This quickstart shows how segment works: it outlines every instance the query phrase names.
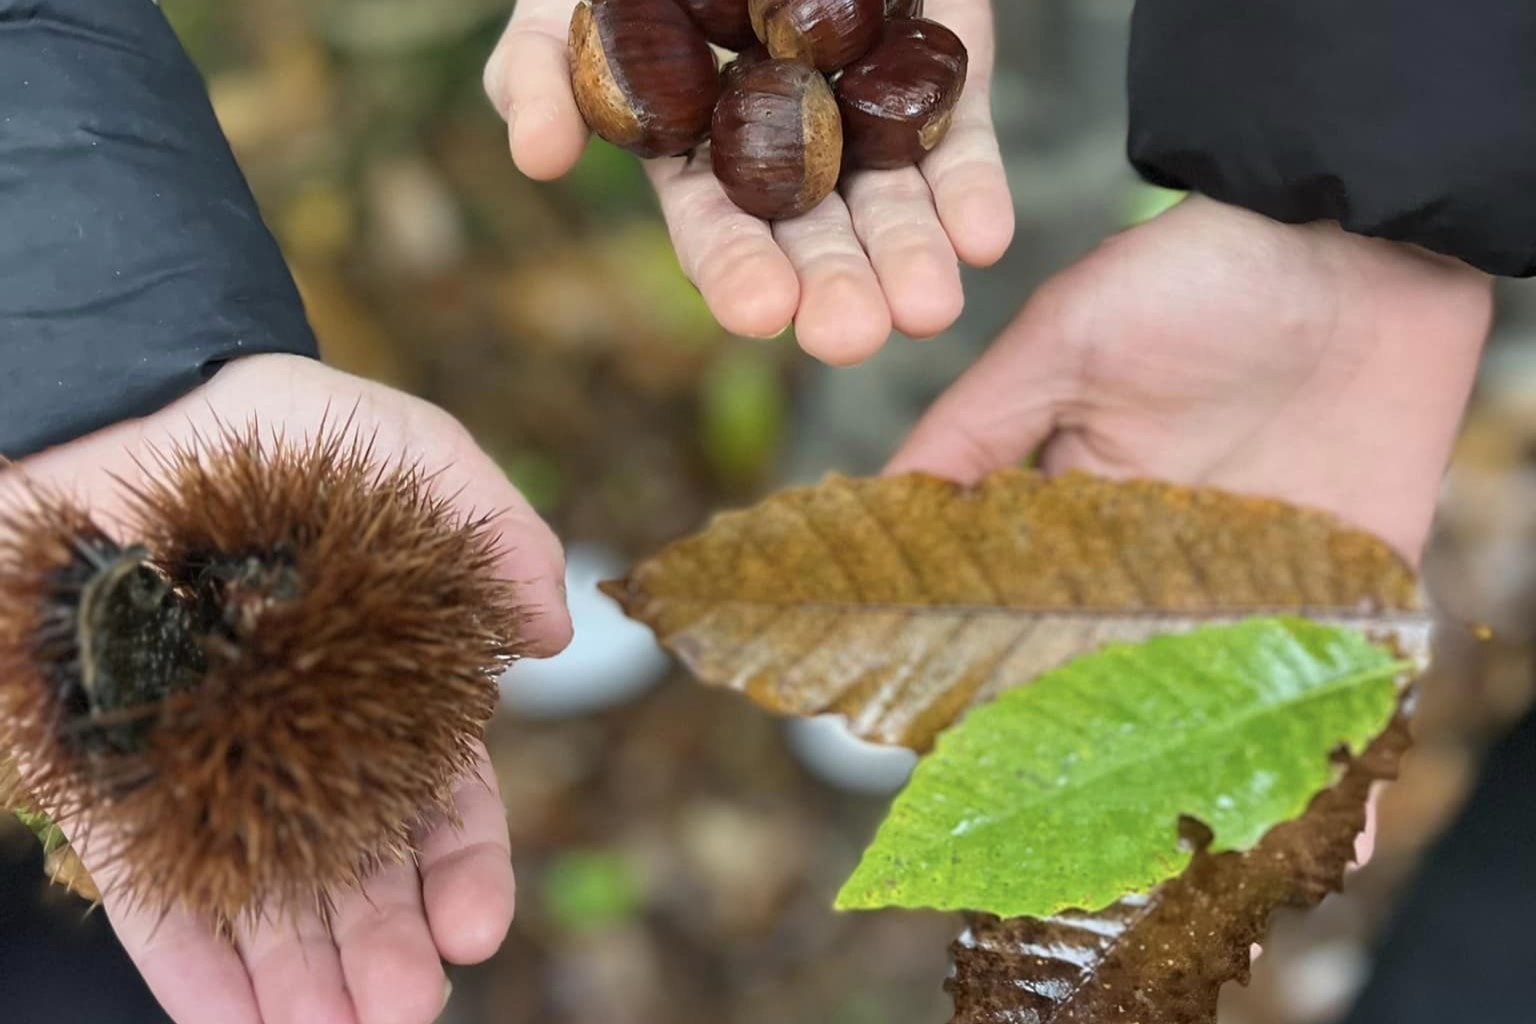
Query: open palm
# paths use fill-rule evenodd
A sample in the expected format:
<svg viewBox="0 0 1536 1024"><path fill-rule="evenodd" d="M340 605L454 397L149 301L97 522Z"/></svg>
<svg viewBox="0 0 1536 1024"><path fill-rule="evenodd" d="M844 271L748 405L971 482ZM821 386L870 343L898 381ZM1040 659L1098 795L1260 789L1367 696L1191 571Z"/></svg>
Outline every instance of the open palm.
<svg viewBox="0 0 1536 1024"><path fill-rule="evenodd" d="M1432 523L1442 477L1492 319L1491 279L1457 263L1412 248L1350 235L1333 225L1288 226L1196 195L1144 225L1114 237L1041 288L985 355L937 400L888 464L887 473L922 471L966 483L1034 455L1045 472L1078 469L1113 478L1141 477L1217 487L1324 509L1385 539L1413 564L1419 563ZM1357 864L1370 858L1375 834L1374 799L1357 846Z"/></svg>
<svg viewBox="0 0 1536 1024"><path fill-rule="evenodd" d="M1148 476L1268 496L1325 509L1379 535L1417 562L1431 522L1441 478L1467 398L1491 317L1491 283L1485 275L1415 249L1351 235L1332 225L1290 226L1195 195L1156 219L1115 237L1041 288L990 350L930 410L890 464L893 471L920 469L967 481L1037 452L1046 471L1077 468L1108 476Z"/></svg>
<svg viewBox="0 0 1536 1024"><path fill-rule="evenodd" d="M846 177L840 191L803 216L771 225L732 205L711 171L707 150L691 159L673 158L646 162L682 267L724 328L747 337L773 337L792 325L804 350L833 365L855 364L879 350L894 329L914 338L932 337L951 326L964 308L959 265L988 266L1004 254L1013 236L1013 211L991 118L990 87L994 58L992 12L989 0L927 0L926 16L955 30L969 50L969 76L949 135L917 168L862 172ZM589 136L573 98L567 54L568 26L577 0L519 0L506 32L485 70L486 91L508 123L511 153L520 171L537 180L557 179L576 165Z"/></svg>
<svg viewBox="0 0 1536 1024"><path fill-rule="evenodd" d="M265 924L239 931L231 945L190 917L174 913L164 919L118 898L111 864L93 865L90 847L80 851L122 944L167 1012L180 1024L422 1024L438 1018L449 991L442 961L465 964L485 960L501 945L513 917L514 887L506 819L484 748L479 747L479 778L465 778L453 794L461 825L422 829L415 862L382 870L360 890L339 894L329 925L314 913L290 908L281 925ZM562 554L553 535L454 419L425 403L296 357L262 356L231 364L195 394L147 419L122 424L20 463L21 473L0 473L0 501L20 499L14 482L20 475L83 500L109 529L124 517L115 474L133 483L148 452L190 442L194 429L209 437L215 419L239 424L254 416L262 427L296 436L317 430L328 412L355 408L355 427L376 436L375 452L383 459L402 454L443 472L437 481L465 513L498 511L506 577L517 581L532 617L525 628L534 654L551 655L569 642L570 624L561 594Z"/></svg>

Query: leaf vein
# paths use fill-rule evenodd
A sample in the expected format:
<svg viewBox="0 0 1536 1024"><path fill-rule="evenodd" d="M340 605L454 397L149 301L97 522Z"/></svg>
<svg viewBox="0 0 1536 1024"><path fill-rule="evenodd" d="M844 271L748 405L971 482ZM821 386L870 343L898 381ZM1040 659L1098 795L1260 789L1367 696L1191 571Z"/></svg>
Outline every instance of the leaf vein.
<svg viewBox="0 0 1536 1024"><path fill-rule="evenodd" d="M1347 673L1334 680L1277 702L1259 704L1234 716L1209 722L1193 730L1180 730L1173 740L1141 746L1130 758L1110 759L1096 763L1096 769L1078 773L1073 780L1074 789L1092 788L1158 761L1181 747L1206 745L1215 737L1237 731L1258 720L1279 715L1283 718L1298 708L1404 670L1412 666L1408 662L1395 661ZM1008 807L1010 817L1017 817L1022 810L1034 807L1055 796L1054 790L1042 788L1016 795ZM1046 708L1038 703L1031 713L1043 716ZM1016 698L1027 691L1010 691ZM1220 851L1213 841L1212 852Z"/></svg>

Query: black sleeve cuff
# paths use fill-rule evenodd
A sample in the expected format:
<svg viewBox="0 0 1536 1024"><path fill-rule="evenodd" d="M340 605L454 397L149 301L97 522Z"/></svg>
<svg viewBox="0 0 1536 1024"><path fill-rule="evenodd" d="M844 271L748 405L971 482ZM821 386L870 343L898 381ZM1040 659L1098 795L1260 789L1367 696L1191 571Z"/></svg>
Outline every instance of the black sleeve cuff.
<svg viewBox="0 0 1536 1024"><path fill-rule="evenodd" d="M1416 244L1504 277L1536 276L1536 2L1522 0L1137 0L1133 21L1128 83L1130 106L1129 158L1139 173L1154 184L1196 192L1291 223L1331 219L1354 233Z"/></svg>
<svg viewBox="0 0 1536 1024"><path fill-rule="evenodd" d="M153 412L201 384L225 361L262 352L319 356L298 292L216 121L201 79L153 0L0 0L0 454L16 459L119 421Z"/></svg>

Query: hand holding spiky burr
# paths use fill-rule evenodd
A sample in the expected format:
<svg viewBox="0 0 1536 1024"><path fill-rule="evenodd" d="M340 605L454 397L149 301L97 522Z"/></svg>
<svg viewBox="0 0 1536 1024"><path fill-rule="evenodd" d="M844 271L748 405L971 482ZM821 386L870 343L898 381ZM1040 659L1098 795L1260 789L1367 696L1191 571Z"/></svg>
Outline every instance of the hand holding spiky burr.
<svg viewBox="0 0 1536 1024"><path fill-rule="evenodd" d="M116 426L0 473L0 740L19 754L26 787L77 842L119 936L167 1011L179 1021L435 1020L447 988L441 962L478 963L498 948L513 916L513 883L505 820L480 734L495 701L495 674L509 657L555 653L569 639L560 548L552 534L454 421L426 404L297 358L266 355L229 366L196 394L143 421Z"/></svg>

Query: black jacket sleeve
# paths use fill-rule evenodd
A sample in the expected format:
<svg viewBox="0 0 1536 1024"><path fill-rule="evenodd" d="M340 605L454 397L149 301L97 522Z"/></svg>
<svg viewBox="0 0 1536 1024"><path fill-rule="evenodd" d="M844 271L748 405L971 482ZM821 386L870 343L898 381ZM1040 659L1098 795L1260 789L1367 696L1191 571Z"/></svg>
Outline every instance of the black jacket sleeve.
<svg viewBox="0 0 1536 1024"><path fill-rule="evenodd" d="M1137 0L1133 20L1128 86L1130 105L1129 157L1138 171L1155 184L1198 192L1291 223L1330 219L1359 234L1418 244L1501 276L1536 275L1536 1L1513 0Z"/></svg>
<svg viewBox="0 0 1536 1024"><path fill-rule="evenodd" d="M0 454L16 459L121 420L150 413L198 386L228 360L257 353L318 354L297 291L213 114L203 83L153 0L0 0Z"/></svg>

